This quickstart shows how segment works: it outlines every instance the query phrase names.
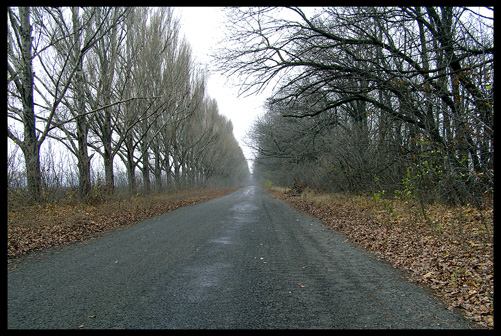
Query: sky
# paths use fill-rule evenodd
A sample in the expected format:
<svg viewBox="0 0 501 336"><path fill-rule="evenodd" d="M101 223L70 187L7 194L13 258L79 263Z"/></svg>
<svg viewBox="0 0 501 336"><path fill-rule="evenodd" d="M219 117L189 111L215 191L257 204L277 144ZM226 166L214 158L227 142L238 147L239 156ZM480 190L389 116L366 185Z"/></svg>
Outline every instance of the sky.
<svg viewBox="0 0 501 336"><path fill-rule="evenodd" d="M264 113L263 104L269 93L245 97L238 97L238 87L235 86L235 81L230 80L218 73L211 71L209 76L208 85L208 95L217 101L220 114L224 115L232 121L234 135L242 149L250 167L252 167L252 160L254 156L252 150L245 145L245 138L247 133L252 125L255 118ZM174 7L175 16L179 17L181 24L181 33L184 34L191 46L195 59L202 64L209 64L211 60L210 56L211 48L214 48L224 35L223 29L224 23L224 14L221 10L221 7Z"/></svg>

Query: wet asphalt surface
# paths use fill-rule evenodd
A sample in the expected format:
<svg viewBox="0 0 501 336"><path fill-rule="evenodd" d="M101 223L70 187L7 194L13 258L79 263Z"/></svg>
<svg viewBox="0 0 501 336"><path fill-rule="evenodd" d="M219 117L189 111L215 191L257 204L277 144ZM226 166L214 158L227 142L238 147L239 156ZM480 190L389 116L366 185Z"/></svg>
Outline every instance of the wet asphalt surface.
<svg viewBox="0 0 501 336"><path fill-rule="evenodd" d="M8 276L7 328L92 329L229 329L360 329L469 328L459 315L454 315L422 288L405 280L401 272L347 241L346 236L333 231L317 220L300 213L255 186L248 186L224 197L184 208L142 222L130 228L67 249L58 253L48 253L43 257L20 266Z"/></svg>

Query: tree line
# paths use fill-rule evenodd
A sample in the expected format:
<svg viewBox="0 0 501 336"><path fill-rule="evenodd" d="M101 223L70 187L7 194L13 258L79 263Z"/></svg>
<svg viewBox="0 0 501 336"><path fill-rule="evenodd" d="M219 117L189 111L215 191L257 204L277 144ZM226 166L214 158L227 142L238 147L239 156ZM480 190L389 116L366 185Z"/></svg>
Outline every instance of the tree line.
<svg viewBox="0 0 501 336"><path fill-rule="evenodd" d="M212 183L233 185L241 183L249 176L248 167L242 151L233 135L231 121L219 114L217 102L208 96L206 90L207 73L194 59L188 42L181 36L179 20L175 17L173 8L89 7L10 7L7 11L8 24L7 53L7 88L8 132L9 146L22 149L25 171L15 176L8 168L8 186L23 186L32 202L40 202L45 187L49 187L43 177L40 156L43 143L55 142L69 151L77 162L78 178L78 194L83 198L88 196L96 182L91 179L91 160L98 160L104 168L104 187L106 194L112 194L115 188L116 160L120 160L127 171L127 188L132 193L173 188L199 187ZM9 151L9 162L13 151Z"/></svg>
<svg viewBox="0 0 501 336"><path fill-rule="evenodd" d="M494 125L494 69L493 8L485 7L483 12L465 7L341 7L313 9L268 7L264 8L233 8L228 10L228 19L233 28L226 39L228 43L217 56L222 70L231 75L239 75L243 82L242 91L248 93L257 92L272 84L275 89L267 103L266 112L254 125L249 137L257 155L254 172L264 181L287 186L299 180L315 188L338 191L363 192L385 191L429 200L462 203L474 202L481 207L484 198L493 195L494 163L493 131Z"/></svg>

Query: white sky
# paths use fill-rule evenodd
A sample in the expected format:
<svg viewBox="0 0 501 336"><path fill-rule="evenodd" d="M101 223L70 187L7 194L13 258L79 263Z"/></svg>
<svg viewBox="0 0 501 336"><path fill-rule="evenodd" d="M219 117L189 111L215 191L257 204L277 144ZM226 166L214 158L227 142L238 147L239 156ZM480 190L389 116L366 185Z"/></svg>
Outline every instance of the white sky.
<svg viewBox="0 0 501 336"><path fill-rule="evenodd" d="M208 93L210 97L216 99L219 108L219 112L227 117L232 121L234 134L248 160L253 159L253 154L251 150L245 146L244 139L253 122L257 116L261 115L264 111L262 107L264 100L270 95L266 93L259 96L238 97L238 88L231 84L226 77L211 71L208 84ZM197 61L202 64L209 64L210 58L211 48L215 48L223 36L224 16L220 7L175 7L174 11L175 15L180 18L181 24L181 34L184 34L192 47L192 51ZM252 162L248 161L251 167Z"/></svg>

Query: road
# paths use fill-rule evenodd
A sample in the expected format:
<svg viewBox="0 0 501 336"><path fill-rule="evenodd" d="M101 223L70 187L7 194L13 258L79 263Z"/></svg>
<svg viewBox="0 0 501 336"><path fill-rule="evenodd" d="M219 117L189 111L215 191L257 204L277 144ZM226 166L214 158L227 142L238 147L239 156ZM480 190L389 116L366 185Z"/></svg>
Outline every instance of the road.
<svg viewBox="0 0 501 336"><path fill-rule="evenodd" d="M300 213L255 186L249 186L223 197L180 209L142 222L130 228L67 249L59 253L48 253L38 260L24 264L8 275L8 328L120 329L191 328L241 329L338 328L468 328L466 323L432 298L429 292L403 279L399 271L347 241L346 236L329 229L318 220Z"/></svg>

